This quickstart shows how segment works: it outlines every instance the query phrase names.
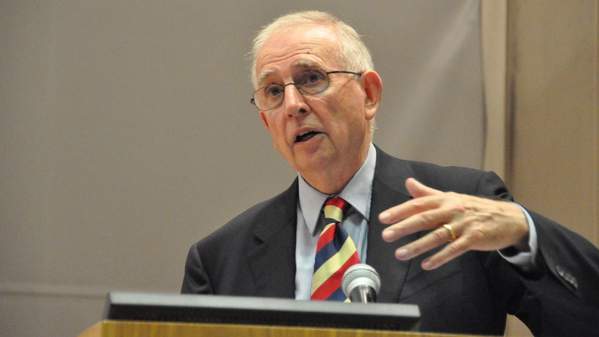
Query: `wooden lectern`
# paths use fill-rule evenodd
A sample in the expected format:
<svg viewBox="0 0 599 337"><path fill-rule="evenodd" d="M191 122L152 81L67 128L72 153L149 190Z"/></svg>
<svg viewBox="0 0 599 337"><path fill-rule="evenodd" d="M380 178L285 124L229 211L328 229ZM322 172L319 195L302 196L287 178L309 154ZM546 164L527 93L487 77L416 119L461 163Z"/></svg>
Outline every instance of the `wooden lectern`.
<svg viewBox="0 0 599 337"><path fill-rule="evenodd" d="M412 332L416 327L420 314L417 306L397 304L353 304L301 301L281 299L219 296L147 294L131 293L110 293L108 297L103 321L97 323L83 332L79 337L359 337L447 337L459 335Z"/></svg>

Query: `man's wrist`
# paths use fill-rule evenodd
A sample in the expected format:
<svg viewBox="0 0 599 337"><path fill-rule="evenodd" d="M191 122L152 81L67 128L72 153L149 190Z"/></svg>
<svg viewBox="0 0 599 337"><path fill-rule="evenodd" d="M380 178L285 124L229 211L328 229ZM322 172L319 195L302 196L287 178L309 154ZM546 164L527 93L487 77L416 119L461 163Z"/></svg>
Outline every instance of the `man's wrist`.
<svg viewBox="0 0 599 337"><path fill-rule="evenodd" d="M528 232L517 244L498 250L499 254L510 263L514 264L526 269L533 267L537 251L537 238L535 224L529 213L520 205L516 203L517 206L521 209L526 221L528 228Z"/></svg>

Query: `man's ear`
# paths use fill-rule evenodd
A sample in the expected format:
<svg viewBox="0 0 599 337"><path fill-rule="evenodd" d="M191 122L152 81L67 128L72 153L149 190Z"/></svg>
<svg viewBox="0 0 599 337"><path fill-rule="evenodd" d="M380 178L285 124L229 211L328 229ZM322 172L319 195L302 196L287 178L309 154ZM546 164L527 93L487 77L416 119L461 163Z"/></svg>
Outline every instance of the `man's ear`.
<svg viewBox="0 0 599 337"><path fill-rule="evenodd" d="M264 127L268 130L269 130L269 123L266 116L264 111L260 111L259 114L259 115Z"/></svg>
<svg viewBox="0 0 599 337"><path fill-rule="evenodd" d="M375 71L367 71L362 74L362 81L363 87L365 91L365 104L368 121L369 120L373 119L375 115L381 100L383 87L382 80L378 73Z"/></svg>

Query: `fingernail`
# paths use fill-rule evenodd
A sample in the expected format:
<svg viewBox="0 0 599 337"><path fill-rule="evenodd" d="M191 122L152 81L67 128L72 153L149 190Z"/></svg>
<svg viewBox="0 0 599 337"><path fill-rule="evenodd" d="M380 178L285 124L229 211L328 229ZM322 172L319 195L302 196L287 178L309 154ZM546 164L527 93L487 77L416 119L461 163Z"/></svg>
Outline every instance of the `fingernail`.
<svg viewBox="0 0 599 337"><path fill-rule="evenodd" d="M387 221L390 215L389 212L384 212L380 213L379 217L380 221L384 222Z"/></svg>
<svg viewBox="0 0 599 337"><path fill-rule="evenodd" d="M397 250L396 255L397 258L404 259L408 257L408 250L404 248L399 248L401 249Z"/></svg>
<svg viewBox="0 0 599 337"><path fill-rule="evenodd" d="M391 241L394 233L395 232L391 229L386 229L382 232L382 236L385 241Z"/></svg>
<svg viewBox="0 0 599 337"><path fill-rule="evenodd" d="M433 266L430 260L427 260L423 261L422 265L421 265L423 269L428 270L432 269L433 267Z"/></svg>

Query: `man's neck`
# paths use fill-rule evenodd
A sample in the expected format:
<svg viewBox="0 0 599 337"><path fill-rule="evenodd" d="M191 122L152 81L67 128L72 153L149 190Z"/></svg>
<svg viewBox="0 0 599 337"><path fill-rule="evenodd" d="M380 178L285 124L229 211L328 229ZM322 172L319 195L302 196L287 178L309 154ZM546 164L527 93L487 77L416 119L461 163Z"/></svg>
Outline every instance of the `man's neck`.
<svg viewBox="0 0 599 337"><path fill-rule="evenodd" d="M324 194L331 195L340 193L364 163L367 157L369 149L371 143L369 141L361 150L357 160L350 165L346 165L341 167L335 166L330 166L325 169L308 172L300 173L304 179L310 186Z"/></svg>

